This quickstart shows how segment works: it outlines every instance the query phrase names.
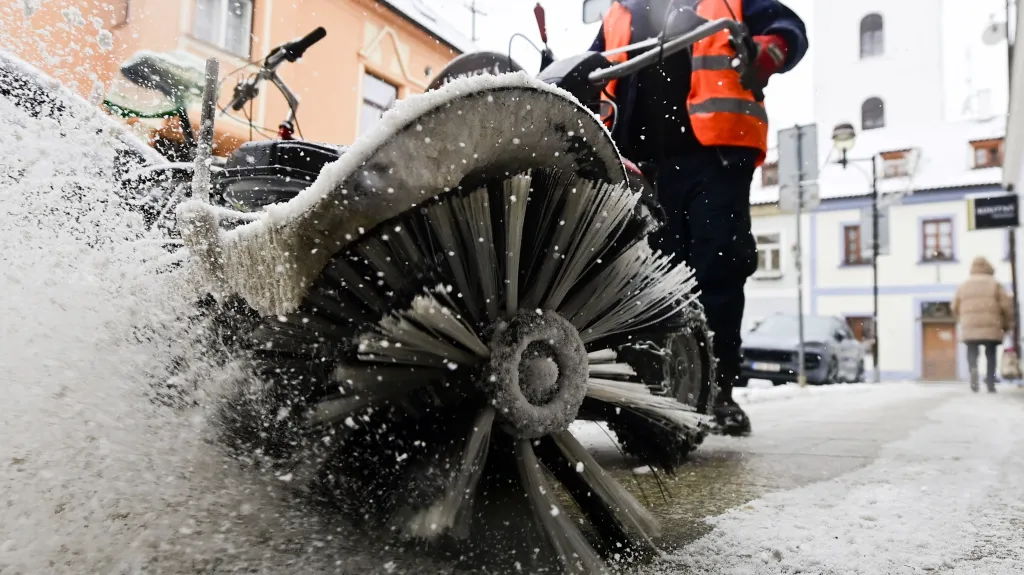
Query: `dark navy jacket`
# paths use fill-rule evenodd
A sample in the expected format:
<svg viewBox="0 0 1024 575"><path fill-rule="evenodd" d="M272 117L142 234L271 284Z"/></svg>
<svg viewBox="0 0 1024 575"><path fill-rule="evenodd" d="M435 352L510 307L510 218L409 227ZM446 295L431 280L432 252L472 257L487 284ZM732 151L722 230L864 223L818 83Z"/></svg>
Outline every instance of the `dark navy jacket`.
<svg viewBox="0 0 1024 575"><path fill-rule="evenodd" d="M619 107L619 115L613 136L628 157L635 160L655 161L662 153L670 157L687 152L689 148L700 146L693 134L685 108L690 82L690 62L688 50L667 59L660 67L650 67L618 82L616 97ZM786 41L788 48L787 60L781 71L790 71L804 56L808 48L808 40L804 23L793 11L777 0L743 0L743 20L752 35L779 35ZM632 14L632 43L657 36L659 31L652 26L647 15L648 0L619 0ZM605 41L602 27L591 47L591 51L605 51ZM723 0L702 0L706 2L715 2Z"/></svg>

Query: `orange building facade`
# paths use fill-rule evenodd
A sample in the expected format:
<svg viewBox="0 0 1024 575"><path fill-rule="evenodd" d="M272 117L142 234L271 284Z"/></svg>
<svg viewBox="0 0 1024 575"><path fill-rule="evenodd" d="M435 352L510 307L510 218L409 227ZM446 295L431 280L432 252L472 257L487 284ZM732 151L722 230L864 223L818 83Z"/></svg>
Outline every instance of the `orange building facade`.
<svg viewBox="0 0 1024 575"><path fill-rule="evenodd" d="M0 0L0 46L76 90L81 95L99 104L119 74L120 64L141 50L186 53L199 58L218 57L223 80L220 93L221 107L229 103L236 82L254 73L265 55L273 48L323 25L328 36L308 50L301 61L283 64L277 72L299 98L298 125L305 139L348 145L369 128L396 99L423 92L436 73L461 52L471 50L471 43L427 8L421 0L376 1L372 0ZM230 111L230 117L217 116L218 153L228 152L243 141L273 136L289 108L273 84L262 84L260 94L248 108L254 124L265 132L252 131L241 113ZM146 120L135 123L140 134L175 138L176 120ZM198 129L199 109L190 109L190 120Z"/></svg>

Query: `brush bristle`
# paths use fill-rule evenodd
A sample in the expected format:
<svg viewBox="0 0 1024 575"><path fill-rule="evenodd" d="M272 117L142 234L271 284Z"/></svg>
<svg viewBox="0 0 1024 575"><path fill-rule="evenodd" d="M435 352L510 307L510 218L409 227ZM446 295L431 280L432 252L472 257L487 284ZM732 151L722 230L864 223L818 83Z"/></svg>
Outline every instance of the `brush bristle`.
<svg viewBox="0 0 1024 575"><path fill-rule="evenodd" d="M487 497L478 486L483 469L494 462L493 441L514 447L519 479L534 510L536 524L567 571L601 573L603 564L591 543L557 505L547 474L570 492L603 539L651 552L657 527L650 515L563 430L537 440L540 460L531 439L521 435L481 383L496 343L509 323L536 316L538 328L576 338L575 351L591 350L589 381L585 362L579 364L580 400L614 425L648 462L673 470L680 462L671 449L690 450L689 437L701 433L702 417L675 401L652 394L631 366L604 345L623 335L650 329L692 305L696 296L692 271L649 248L644 236L651 224L637 210L638 195L621 185L597 183L553 172L516 175L450 192L429 205L382 224L333 257L311 287L303 305L289 316L266 318L251 336L251 352L260 384L250 384L224 418L236 436L252 436L236 443L298 470L297 457L316 457L316 492L341 499L339 505L348 512L408 536L425 539L468 536L478 502ZM570 369L566 363L540 361L499 382L530 387L529 398L540 403L558 395ZM564 343L553 339L523 343L519 355L542 358ZM576 474L568 477L560 466L569 464ZM542 414L547 405L526 406Z"/></svg>

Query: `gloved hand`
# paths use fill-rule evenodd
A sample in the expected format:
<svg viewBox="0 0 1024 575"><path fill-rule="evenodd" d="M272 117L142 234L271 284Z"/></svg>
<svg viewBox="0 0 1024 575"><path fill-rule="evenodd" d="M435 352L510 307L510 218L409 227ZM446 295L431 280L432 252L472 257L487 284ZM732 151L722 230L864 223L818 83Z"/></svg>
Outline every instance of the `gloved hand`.
<svg viewBox="0 0 1024 575"><path fill-rule="evenodd" d="M781 71L785 64L788 53L788 46L784 39L777 35L753 36L753 40L757 47L757 53L754 59L754 66L757 78L761 86L765 86L771 76Z"/></svg>

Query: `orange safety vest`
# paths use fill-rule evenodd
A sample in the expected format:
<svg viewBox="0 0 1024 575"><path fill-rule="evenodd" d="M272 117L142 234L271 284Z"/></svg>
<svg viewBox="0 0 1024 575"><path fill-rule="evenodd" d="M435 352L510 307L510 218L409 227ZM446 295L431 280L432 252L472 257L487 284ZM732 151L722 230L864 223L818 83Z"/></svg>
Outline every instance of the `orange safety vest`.
<svg viewBox="0 0 1024 575"><path fill-rule="evenodd" d="M730 43L730 35L726 29L698 42L692 46L691 88L686 103L695 137L704 146L734 146L755 148L760 151L756 166L762 165L766 155L768 136L768 119L764 104L756 100L752 92L741 86L739 73L731 66L736 54ZM631 44L632 13L617 0L603 19L603 32L606 50L613 50ZM697 3L696 14L710 21L725 18L742 20L742 0L705 0ZM610 100L614 95L618 80L611 80L602 93L602 100ZM623 52L608 57L614 63L627 62L628 54ZM606 124L610 125L610 118L606 118Z"/></svg>

